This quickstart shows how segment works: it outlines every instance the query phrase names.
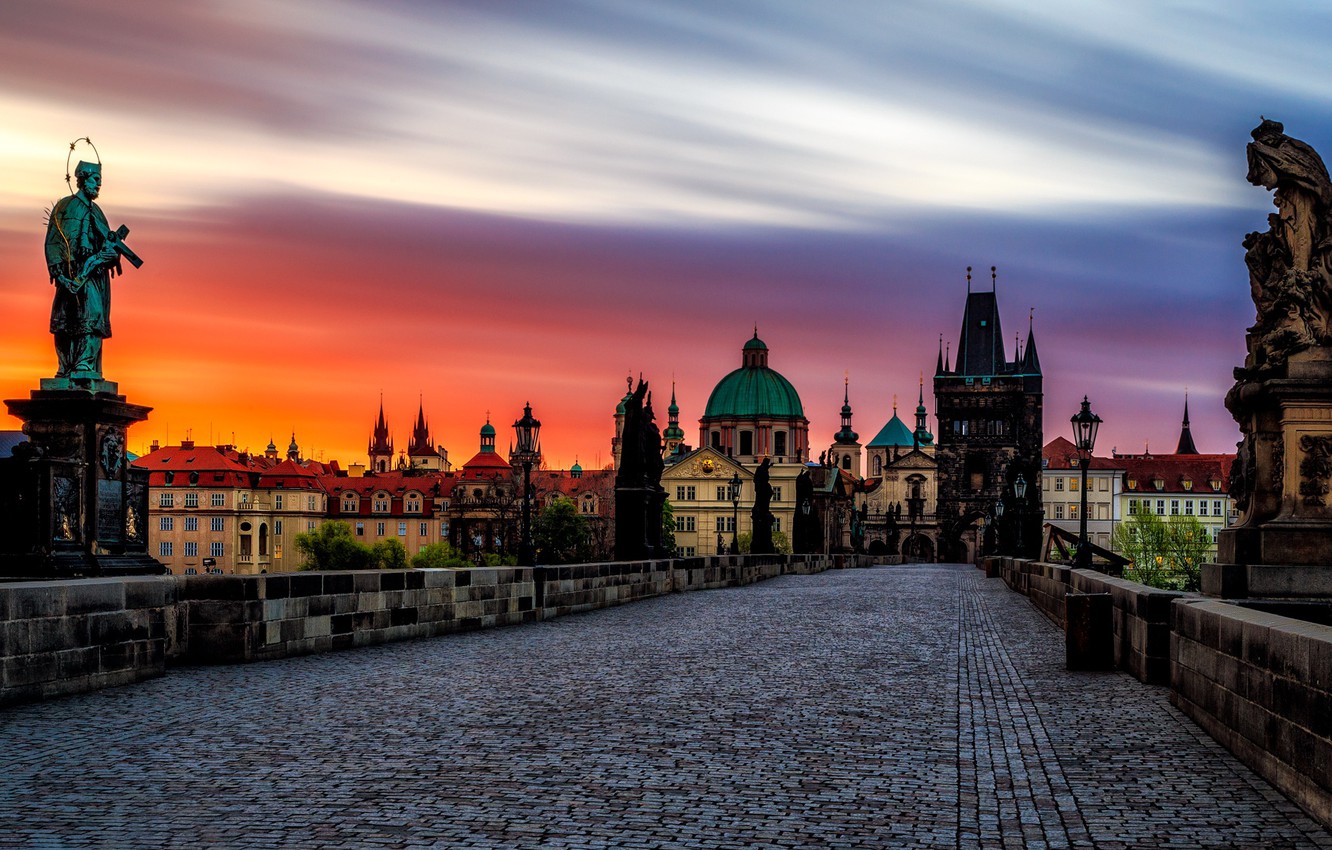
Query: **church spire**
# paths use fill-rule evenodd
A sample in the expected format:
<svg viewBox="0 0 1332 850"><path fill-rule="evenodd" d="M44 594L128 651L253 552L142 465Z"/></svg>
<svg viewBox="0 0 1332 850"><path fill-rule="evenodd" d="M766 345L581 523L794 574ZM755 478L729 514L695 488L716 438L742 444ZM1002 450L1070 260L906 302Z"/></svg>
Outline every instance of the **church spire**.
<svg viewBox="0 0 1332 850"><path fill-rule="evenodd" d="M858 435L852 428L852 409L849 403L849 373L844 378L844 403L841 409L841 428L834 437L836 444L854 444L858 442Z"/></svg>
<svg viewBox="0 0 1332 850"><path fill-rule="evenodd" d="M1034 307L1029 310L1029 331L1020 370L1022 374L1037 375L1041 374L1041 370L1034 335Z"/></svg>
<svg viewBox="0 0 1332 850"><path fill-rule="evenodd" d="M1199 454L1191 434L1188 407L1188 395L1186 389L1183 419L1179 441L1175 454L1181 454L1194 455Z"/></svg>
<svg viewBox="0 0 1332 850"><path fill-rule="evenodd" d="M368 446L368 452L371 469L375 471L388 471L393 459L394 449L384 413L382 394L381 395L379 413Z"/></svg>

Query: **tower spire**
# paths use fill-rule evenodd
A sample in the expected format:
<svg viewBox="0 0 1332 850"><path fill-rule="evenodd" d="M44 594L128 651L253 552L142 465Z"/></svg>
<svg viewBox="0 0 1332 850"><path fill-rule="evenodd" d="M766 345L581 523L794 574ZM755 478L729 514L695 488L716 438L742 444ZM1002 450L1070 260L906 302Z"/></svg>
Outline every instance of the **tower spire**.
<svg viewBox="0 0 1332 850"><path fill-rule="evenodd" d="M1175 454L1182 454L1195 455L1199 453L1197 449L1191 434L1188 406L1188 393L1186 388L1183 418L1180 437Z"/></svg>

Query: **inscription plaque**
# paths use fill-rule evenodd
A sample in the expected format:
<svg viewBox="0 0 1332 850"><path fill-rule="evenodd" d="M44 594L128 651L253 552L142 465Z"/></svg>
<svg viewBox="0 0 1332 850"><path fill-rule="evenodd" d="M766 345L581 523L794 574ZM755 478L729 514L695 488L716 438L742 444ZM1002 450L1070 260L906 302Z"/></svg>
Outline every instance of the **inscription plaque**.
<svg viewBox="0 0 1332 850"><path fill-rule="evenodd" d="M120 543L123 538L122 516L123 498L123 485L120 481L98 480L97 485L97 530L99 543Z"/></svg>

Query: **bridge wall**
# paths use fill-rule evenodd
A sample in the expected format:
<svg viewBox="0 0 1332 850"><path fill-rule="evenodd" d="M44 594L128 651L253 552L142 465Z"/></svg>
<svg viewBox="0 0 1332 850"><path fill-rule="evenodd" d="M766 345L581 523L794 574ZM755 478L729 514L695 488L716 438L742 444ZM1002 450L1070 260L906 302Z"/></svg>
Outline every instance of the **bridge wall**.
<svg viewBox="0 0 1332 850"><path fill-rule="evenodd" d="M176 583L169 577L140 577L50 581L0 584L0 704L36 700L133 682L163 674L174 621L167 614L174 607Z"/></svg>
<svg viewBox="0 0 1332 850"><path fill-rule="evenodd" d="M1332 826L1332 676L1332 628L1214 600L1187 600L1173 605L1174 636L1171 671L1171 700L1211 735L1326 825Z"/></svg>
<svg viewBox="0 0 1332 850"><path fill-rule="evenodd" d="M311 572L246 576L180 576L92 579L0 584L0 705L76 693L163 675L170 664L230 663L266 660L502 625L512 625L615 605L672 592L741 586L781 575L869 565L872 559L856 556L782 556L772 555L553 566L435 570Z"/></svg>
<svg viewBox="0 0 1332 850"><path fill-rule="evenodd" d="M1009 558L994 558L984 565L988 574L1000 576L1011 589L1028 596L1036 607L1063 627L1063 603L1055 599L1069 593L1108 593L1111 597L1115 665L1144 682L1170 686L1171 701L1234 754L1327 826L1332 827L1332 652L1332 627L1188 593L1160 590L1091 571Z"/></svg>

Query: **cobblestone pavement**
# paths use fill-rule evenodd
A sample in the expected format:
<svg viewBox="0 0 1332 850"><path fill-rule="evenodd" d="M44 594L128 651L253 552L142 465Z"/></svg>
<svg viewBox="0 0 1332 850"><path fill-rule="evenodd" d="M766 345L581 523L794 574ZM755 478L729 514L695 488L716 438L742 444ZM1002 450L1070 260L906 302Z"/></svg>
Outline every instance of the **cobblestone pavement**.
<svg viewBox="0 0 1332 850"><path fill-rule="evenodd" d="M1022 598L967 566L923 565L786 577L743 589L682 594L544 623L256 665L178 670L156 681L0 712L0 847L689 848L1332 847L1332 838L1169 706L1166 693L1119 674L1065 672L1061 635Z"/></svg>

